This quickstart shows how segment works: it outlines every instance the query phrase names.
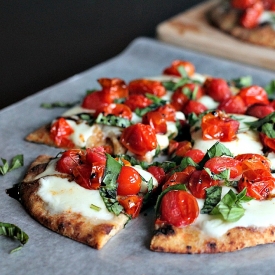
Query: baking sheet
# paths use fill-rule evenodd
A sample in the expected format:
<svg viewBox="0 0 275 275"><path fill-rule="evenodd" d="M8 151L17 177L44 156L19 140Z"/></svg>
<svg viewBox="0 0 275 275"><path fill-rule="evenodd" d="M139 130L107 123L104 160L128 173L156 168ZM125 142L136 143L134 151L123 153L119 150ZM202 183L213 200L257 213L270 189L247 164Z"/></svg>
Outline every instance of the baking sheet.
<svg viewBox="0 0 275 275"><path fill-rule="evenodd" d="M16 247L17 243L0 235L0 275L11 274L41 274L132 274L146 275L155 274L210 274L250 274L273 274L275 266L274 258L275 254L275 244L260 246L232 253L211 255L184 255L157 253L149 250L150 239L152 235L154 214L152 208L141 214L139 218L131 221L122 232L110 240L102 250L98 251L59 235L40 225L29 216L17 201L7 196L5 190L21 180L30 162L39 154L45 154L56 155L60 150L42 145L33 144L24 141L24 137L31 131L48 122L65 110L60 108L49 110L40 108L40 104L46 102L65 101L74 102L81 99L87 89L98 88L97 79L101 77L119 77L127 81L138 77L159 75L163 69L175 59L185 59L194 63L198 72L223 77L230 79L246 75L252 75L254 82L260 85L264 85L275 78L274 72L256 69L252 67L216 58L181 48L170 46L153 39L141 37L135 40L119 55L110 60L38 93L0 111L0 157L9 160L14 156L20 153L24 155L25 166L0 177L0 221L16 224L30 236L29 242L19 251L9 255L10 250Z"/></svg>

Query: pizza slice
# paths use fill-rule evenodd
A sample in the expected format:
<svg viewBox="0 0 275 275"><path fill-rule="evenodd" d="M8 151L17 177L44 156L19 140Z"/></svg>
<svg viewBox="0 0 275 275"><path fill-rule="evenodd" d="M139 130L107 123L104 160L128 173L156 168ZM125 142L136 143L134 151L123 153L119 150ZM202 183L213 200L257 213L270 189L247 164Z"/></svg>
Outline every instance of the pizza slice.
<svg viewBox="0 0 275 275"><path fill-rule="evenodd" d="M94 248L99 249L103 247L109 239L115 235L124 228L129 219L137 217L143 205L150 200L150 197L158 184L155 178L148 172L141 168L141 166L132 166L130 162L123 158L113 159L102 147L85 150L73 149L66 151L54 158L44 155L39 156L31 165L24 179L19 187L19 200L27 211L33 218L46 227L62 235L88 245Z"/></svg>

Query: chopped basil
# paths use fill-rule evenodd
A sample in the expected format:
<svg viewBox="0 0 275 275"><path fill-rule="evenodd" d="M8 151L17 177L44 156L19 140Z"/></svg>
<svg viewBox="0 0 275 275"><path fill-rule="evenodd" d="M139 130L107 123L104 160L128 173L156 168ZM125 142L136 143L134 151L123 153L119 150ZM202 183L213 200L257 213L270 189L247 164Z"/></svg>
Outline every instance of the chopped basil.
<svg viewBox="0 0 275 275"><path fill-rule="evenodd" d="M229 182L230 174L230 169L226 169L222 171L218 174L214 174L209 168L204 167L204 169L209 175L213 180L225 181L225 183L228 183Z"/></svg>
<svg viewBox="0 0 275 275"><path fill-rule="evenodd" d="M153 182L153 178L151 177L149 181L145 180L141 175L142 179L142 181L146 182L147 186L147 193L144 195L143 200L143 204L147 204L149 202L152 195L152 192L154 188Z"/></svg>
<svg viewBox="0 0 275 275"><path fill-rule="evenodd" d="M80 113L76 115L76 116L80 117L78 118L84 121L90 126L92 126L95 122L95 117L94 119L93 114L89 113Z"/></svg>
<svg viewBox="0 0 275 275"><path fill-rule="evenodd" d="M163 168L163 169L165 172L166 173L172 169L175 168L176 164L174 161L165 161L161 162L154 162L151 164L149 165L151 166L155 166Z"/></svg>
<svg viewBox="0 0 275 275"><path fill-rule="evenodd" d="M252 85L252 77L250 76L244 76L239 78L233 79L228 83L230 84L236 87L236 88L240 88L247 87Z"/></svg>
<svg viewBox="0 0 275 275"><path fill-rule="evenodd" d="M211 213L211 212L215 206L219 203L221 199L222 187L220 186L211 186L205 190L206 194L205 202L204 203L203 207L200 212L202 214L207 214Z"/></svg>
<svg viewBox="0 0 275 275"><path fill-rule="evenodd" d="M123 210L123 208L119 203L116 198L117 194L117 179L121 169L122 165L108 154L106 154L107 158L106 162L106 166L101 186L99 190L101 196L108 210L116 215L119 215Z"/></svg>
<svg viewBox="0 0 275 275"><path fill-rule="evenodd" d="M253 199L251 198L246 196L246 188L241 191L241 192L237 194L231 189L228 192L212 210L209 214L212 215L221 215L222 219L229 222L234 222L240 219L244 214L245 210L242 205L242 203L245 203Z"/></svg>
<svg viewBox="0 0 275 275"><path fill-rule="evenodd" d="M1 158L3 165L4 166L0 166L0 174L5 175L6 173L23 166L24 165L24 161L23 156L24 155L20 154L12 158L11 164L8 163L6 159Z"/></svg>
<svg viewBox="0 0 275 275"><path fill-rule="evenodd" d="M61 108L69 108L74 106L79 102L69 103L65 102L61 102L57 101L59 102L45 103L43 103L39 106L46 109Z"/></svg>
<svg viewBox="0 0 275 275"><path fill-rule="evenodd" d="M251 129L256 130L263 133L269 137L271 138L275 138L275 130L273 129L275 122L275 112L272 112L272 113L261 119L259 119L253 122L245 122L250 128Z"/></svg>
<svg viewBox="0 0 275 275"><path fill-rule="evenodd" d="M0 222L0 235L4 235L10 238L18 240L21 244L22 245L12 250L11 253L20 250L22 247L23 245L27 243L29 238L27 234L18 227L17 226L13 224Z"/></svg>
<svg viewBox="0 0 275 275"><path fill-rule="evenodd" d="M118 117L113 115L109 115L105 116L101 113L100 113L97 118L95 122L99 124L102 124L110 126L115 126L123 128L129 127L131 125L131 121L127 119L122 117Z"/></svg>
<svg viewBox="0 0 275 275"><path fill-rule="evenodd" d="M100 207L93 204L92 205L91 203L90 208L96 211L100 211L102 209Z"/></svg>
<svg viewBox="0 0 275 275"><path fill-rule="evenodd" d="M187 191L187 189L185 185L186 184L177 184L170 186L164 190L162 192L158 197L157 200L155 207L156 215L159 215L160 208L162 197L163 199L164 195L170 191L175 190L180 190Z"/></svg>
<svg viewBox="0 0 275 275"><path fill-rule="evenodd" d="M265 86L265 89L268 94L269 95L273 95L274 98L275 90L275 79L273 80L268 84Z"/></svg>

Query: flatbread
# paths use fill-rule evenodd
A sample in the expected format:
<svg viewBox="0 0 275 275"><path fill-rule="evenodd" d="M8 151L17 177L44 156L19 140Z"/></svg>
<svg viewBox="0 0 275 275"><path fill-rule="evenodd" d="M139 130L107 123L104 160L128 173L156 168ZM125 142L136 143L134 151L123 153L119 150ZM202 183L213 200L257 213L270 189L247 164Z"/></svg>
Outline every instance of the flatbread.
<svg viewBox="0 0 275 275"><path fill-rule="evenodd" d="M270 24L266 23L260 25L252 29L248 29L243 27L239 25L238 21L240 16L240 11L231 8L228 1L220 1L217 5L213 7L207 12L207 16L210 22L221 30L225 32L238 39L254 44L271 48L275 48L275 31Z"/></svg>
<svg viewBox="0 0 275 275"><path fill-rule="evenodd" d="M79 213L67 212L52 214L47 205L38 194L39 184L39 180L34 180L37 175L44 171L48 163L51 159L51 157L45 155L41 155L32 163L23 181L20 186L21 203L27 211L33 218L46 227L62 235L77 241L88 245L96 249L100 249L107 243L109 239L123 229L128 219L123 213L118 216L114 216L114 219L107 222L103 220L94 220L83 216ZM64 177L64 175L55 175L58 176Z"/></svg>

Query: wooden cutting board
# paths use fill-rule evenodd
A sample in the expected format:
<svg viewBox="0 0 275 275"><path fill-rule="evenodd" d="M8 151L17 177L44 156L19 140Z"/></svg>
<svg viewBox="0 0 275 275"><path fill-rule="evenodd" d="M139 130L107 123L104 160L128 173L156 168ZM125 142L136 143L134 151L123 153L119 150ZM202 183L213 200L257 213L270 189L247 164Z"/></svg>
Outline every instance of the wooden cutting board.
<svg viewBox="0 0 275 275"><path fill-rule="evenodd" d="M224 33L209 24L205 15L206 13L212 6L217 4L221 0L210 0L212 1L207 1L197 6L166 21L161 23L157 26L156 33L158 39L168 43L202 52L208 54L260 67L271 70L275 70L275 50L247 43L236 39L227 34Z"/></svg>

